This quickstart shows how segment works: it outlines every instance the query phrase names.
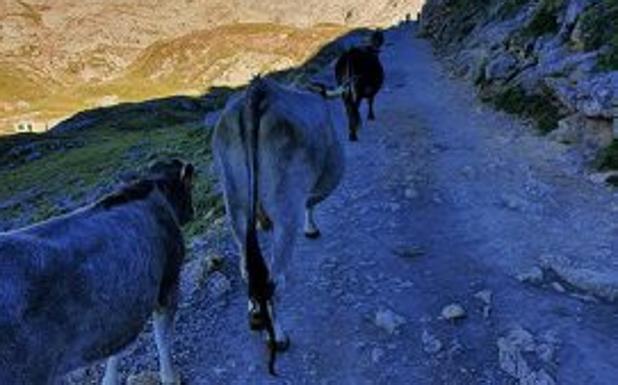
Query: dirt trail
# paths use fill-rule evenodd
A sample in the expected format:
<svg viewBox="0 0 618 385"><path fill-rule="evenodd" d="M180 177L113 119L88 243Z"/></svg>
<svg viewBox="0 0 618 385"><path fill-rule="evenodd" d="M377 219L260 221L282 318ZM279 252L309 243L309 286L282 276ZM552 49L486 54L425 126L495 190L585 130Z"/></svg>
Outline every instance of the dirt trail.
<svg viewBox="0 0 618 385"><path fill-rule="evenodd" d="M530 275L528 283L515 278L541 264L542 257L552 261L558 256L582 269L604 273L609 282L618 270L616 213L618 198L609 188L589 181L578 156L565 147L534 135L532 130L476 101L473 88L449 77L432 53L427 42L414 38L409 28L390 31L382 57L387 73L387 84L377 101L377 121L366 125L357 144L346 143L348 164L344 184L316 212L323 236L318 240L299 240L279 306L280 318L292 338L292 348L278 360L279 379L267 376L263 343L247 329L245 290L239 279L232 245L225 242L215 246L231 259L224 270L232 287L207 289L220 295L200 295L183 305L178 323L177 360L187 384L351 384L580 384L609 385L618 382L618 307L589 296L546 271L543 277ZM141 341L132 356L138 364L125 365L127 370L156 369L152 343ZM456 321L440 320L441 309L452 302L463 306L467 318ZM344 120L338 121L343 134Z"/></svg>

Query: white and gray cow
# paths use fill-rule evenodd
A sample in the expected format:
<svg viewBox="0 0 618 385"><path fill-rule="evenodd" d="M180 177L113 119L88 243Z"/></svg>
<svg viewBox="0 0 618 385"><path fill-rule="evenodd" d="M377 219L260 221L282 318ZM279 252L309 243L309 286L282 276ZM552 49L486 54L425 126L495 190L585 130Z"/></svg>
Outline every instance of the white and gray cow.
<svg viewBox="0 0 618 385"><path fill-rule="evenodd" d="M179 273L185 252L180 226L192 218L191 181L194 167L178 160L156 163L150 170L148 178L136 182L106 197L94 204L63 216L22 229L0 234L0 385L55 385L66 372L109 357L103 385L119 385L118 353L138 336L150 316L154 314L155 339L159 354L161 381L165 384L179 384L178 376L172 365L171 342Z"/></svg>
<svg viewBox="0 0 618 385"><path fill-rule="evenodd" d="M213 140L215 159L221 176L226 208L241 253L241 272L248 284L250 323L252 330L267 330L271 352L270 372L274 374L274 362L275 352L286 348L289 340L274 318L273 294L275 285L271 279L271 268L279 283L292 254L297 232L304 219L304 232L307 237L316 239L320 234L313 217L314 207L331 194L338 185L344 173L344 157L343 146L335 128L326 99L338 97L347 85L328 92L324 86L315 86L317 92L310 92L282 85L273 80L257 77L251 82L246 91L229 101L215 129ZM256 224L273 232L273 249L269 269L260 251L256 233Z"/></svg>

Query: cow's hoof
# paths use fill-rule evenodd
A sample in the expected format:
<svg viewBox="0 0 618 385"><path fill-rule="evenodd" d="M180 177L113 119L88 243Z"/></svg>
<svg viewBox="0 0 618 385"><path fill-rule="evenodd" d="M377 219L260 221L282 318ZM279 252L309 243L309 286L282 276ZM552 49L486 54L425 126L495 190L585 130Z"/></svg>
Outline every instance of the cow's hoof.
<svg viewBox="0 0 618 385"><path fill-rule="evenodd" d="M375 117L374 115L370 115L369 117L368 115L368 120L371 121L375 121Z"/></svg>
<svg viewBox="0 0 618 385"><path fill-rule="evenodd" d="M351 134L349 135L349 139L351 142L355 142L359 140L358 139L357 135L353 134Z"/></svg>
<svg viewBox="0 0 618 385"><path fill-rule="evenodd" d="M174 375L168 376L166 379L162 374L161 377L161 384L164 385L184 385L184 381L182 381L181 376L177 373L172 374Z"/></svg>
<svg viewBox="0 0 618 385"><path fill-rule="evenodd" d="M321 234L320 230L316 229L316 230L308 232L306 230L305 235L305 237L309 239L316 239L320 238Z"/></svg>
<svg viewBox="0 0 618 385"><path fill-rule="evenodd" d="M284 352L288 350L290 346L290 339L286 334L283 339L275 342L275 347L276 351L280 352ZM268 344L271 345L271 343L269 340Z"/></svg>

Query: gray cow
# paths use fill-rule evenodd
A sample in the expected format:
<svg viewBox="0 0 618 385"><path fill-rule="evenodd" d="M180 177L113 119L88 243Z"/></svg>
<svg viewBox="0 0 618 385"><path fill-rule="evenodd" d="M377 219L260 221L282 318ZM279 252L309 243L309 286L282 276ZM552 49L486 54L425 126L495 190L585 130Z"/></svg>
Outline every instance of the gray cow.
<svg viewBox="0 0 618 385"><path fill-rule="evenodd" d="M268 330L271 353L270 371L274 374L274 352L287 348L288 339L274 318L273 300L274 288L270 271L261 253L256 234L256 223L273 232L273 251L270 267L280 280L291 257L297 233L304 218L304 232L307 237L316 238L320 234L313 217L314 208L338 186L344 172L344 157L342 144L337 134L324 96L337 97L343 92L344 87L331 91L318 87L321 95L284 86L272 80L256 77L246 91L228 102L214 132L213 145L216 162L221 176L226 207L241 254L241 273L248 283L250 323L252 330Z"/></svg>
<svg viewBox="0 0 618 385"><path fill-rule="evenodd" d="M150 170L149 177L134 183L92 205L63 216L19 230L0 234L0 385L54 385L66 372L109 357L103 384L118 385L118 359L115 355L135 339L153 312L155 337L159 355L161 379L164 384L178 384L178 377L172 366L171 342L179 273L185 252L180 226L190 220L193 214L191 195L192 165L176 160L168 162L158 162Z"/></svg>

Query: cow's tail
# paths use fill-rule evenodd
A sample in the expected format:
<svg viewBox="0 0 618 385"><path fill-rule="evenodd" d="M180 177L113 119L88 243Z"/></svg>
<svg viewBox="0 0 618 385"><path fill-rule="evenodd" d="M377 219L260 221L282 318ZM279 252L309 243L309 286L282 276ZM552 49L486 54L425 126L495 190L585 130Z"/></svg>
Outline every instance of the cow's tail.
<svg viewBox="0 0 618 385"><path fill-rule="evenodd" d="M359 79L358 74L355 74L352 68L352 61L350 55L346 61L346 78L348 83L347 86L347 91L349 95L350 100L354 103L356 103L358 99L358 92L357 87L358 87L357 83Z"/></svg>
<svg viewBox="0 0 618 385"><path fill-rule="evenodd" d="M258 75L249 85L246 94L245 116L247 117L246 141L248 180L249 208L247 218L245 260L245 267L248 274L248 293L251 300L257 303L260 312L259 316L263 320L270 339L269 347L270 353L269 368L270 374L275 375L274 367L276 356L276 337L272 318L269 308L274 289L274 285L270 278L270 274L261 251L256 231L256 216L258 200L258 189L259 171L258 167L259 133L263 105L267 94L266 85Z"/></svg>

